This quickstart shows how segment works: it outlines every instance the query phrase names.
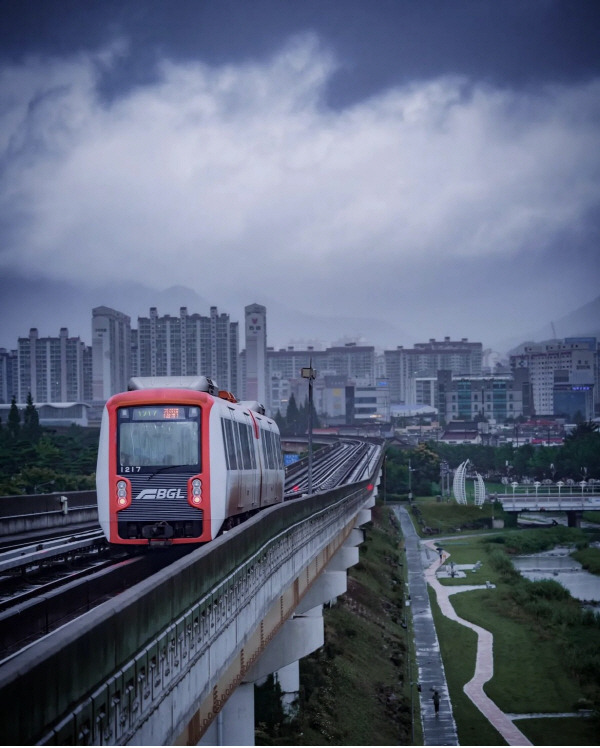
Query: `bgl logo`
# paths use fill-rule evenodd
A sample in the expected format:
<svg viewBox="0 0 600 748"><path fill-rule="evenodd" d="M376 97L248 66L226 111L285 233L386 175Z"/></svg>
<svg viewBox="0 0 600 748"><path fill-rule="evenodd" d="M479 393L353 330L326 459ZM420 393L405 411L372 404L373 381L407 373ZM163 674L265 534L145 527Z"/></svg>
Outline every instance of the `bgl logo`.
<svg viewBox="0 0 600 748"><path fill-rule="evenodd" d="M149 500L172 499L182 499L186 498L185 493L179 488L163 489L165 488L159 488L157 489L146 489L139 493L137 497L138 500Z"/></svg>

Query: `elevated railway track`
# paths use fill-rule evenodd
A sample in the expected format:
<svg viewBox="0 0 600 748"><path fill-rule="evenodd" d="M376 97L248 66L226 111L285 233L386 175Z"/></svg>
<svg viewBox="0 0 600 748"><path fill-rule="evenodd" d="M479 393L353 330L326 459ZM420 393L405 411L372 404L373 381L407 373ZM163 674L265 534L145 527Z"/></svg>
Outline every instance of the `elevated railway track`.
<svg viewBox="0 0 600 748"><path fill-rule="evenodd" d="M356 563L357 555L339 557L346 544L357 545L353 529L371 516L364 508L372 503L382 458L381 452L369 479L281 504L266 510L208 545L200 547L137 585L0 663L0 716L7 744L142 744L197 743L256 664L293 613L314 607L319 598L314 598L317 580L324 573L330 586L338 571L327 571L336 558L336 570Z"/></svg>
<svg viewBox="0 0 600 748"><path fill-rule="evenodd" d="M174 562L162 553L99 563L97 548L95 569L25 596L0 612L0 702L6 740L16 743L121 743L139 739L156 743L156 736L142 738L145 723L161 713L163 699L172 699L172 684L198 672L190 658L194 652L213 651L216 632L230 631L229 615L243 616L234 626L242 633L229 654L221 654L238 673L226 686L228 675L221 668L199 669L208 679L202 690L208 700L194 719L202 719L198 729L185 719L183 706L170 707L174 720L158 743L179 740L181 731L192 731L196 742L235 686L290 615L332 557L348 539L360 516L360 510L374 493L373 478L381 471L381 446L358 443L325 451L313 464L319 473L312 496L294 490L284 503L266 511L204 547L196 548ZM44 550L60 559L60 542L41 549L38 542L12 551L5 557L5 575L15 573L14 561L20 553L32 555L25 563L35 566ZM26 715L20 701L35 692L37 716ZM302 485L303 461L294 465L293 484ZM92 547L98 536L90 533L74 542ZM278 584L291 586L276 604ZM267 611L275 603L280 613L274 623ZM51 512L56 512L56 497L46 497ZM85 662L85 675L73 669L77 663ZM258 622L260 631L273 633L254 639ZM214 703L215 687L225 689ZM79 700L96 689L96 697ZM254 586L246 587L245 580L252 578ZM125 712L123 693L129 694ZM7 521L14 527L14 514ZM79 498L84 505L90 496Z"/></svg>

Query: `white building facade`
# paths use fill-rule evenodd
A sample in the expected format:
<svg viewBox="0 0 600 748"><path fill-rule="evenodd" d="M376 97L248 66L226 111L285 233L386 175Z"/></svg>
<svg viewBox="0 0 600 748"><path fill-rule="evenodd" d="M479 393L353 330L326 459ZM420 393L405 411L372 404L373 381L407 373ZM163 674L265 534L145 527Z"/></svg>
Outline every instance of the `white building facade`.
<svg viewBox="0 0 600 748"><path fill-rule="evenodd" d="M115 393L126 391L131 372L131 329L130 318L121 312L107 307L102 306L92 309L92 400L97 401L105 401Z"/></svg>
<svg viewBox="0 0 600 748"><path fill-rule="evenodd" d="M593 395L589 398L592 403L592 412L587 415L592 418L594 409L598 404L598 347L596 338L565 338L544 343L525 346L523 351L510 357L510 364L513 374L521 369L528 369L532 390L534 413L539 416L555 414L557 405L555 401L558 392L562 390L565 384L576 386L592 386Z"/></svg>

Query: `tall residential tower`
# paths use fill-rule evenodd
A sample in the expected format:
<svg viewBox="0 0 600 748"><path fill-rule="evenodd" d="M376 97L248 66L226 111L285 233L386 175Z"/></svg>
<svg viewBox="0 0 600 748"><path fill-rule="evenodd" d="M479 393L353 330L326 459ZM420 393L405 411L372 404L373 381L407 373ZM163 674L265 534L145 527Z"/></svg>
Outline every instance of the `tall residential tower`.
<svg viewBox="0 0 600 748"><path fill-rule="evenodd" d="M130 317L118 311L102 306L92 309L92 396L94 401L105 401L114 394L127 390L128 383L131 372L131 334Z"/></svg>
<svg viewBox="0 0 600 748"><path fill-rule="evenodd" d="M250 400L255 400L266 405L267 394L266 381L266 364L267 342L266 319L266 307L255 303L245 307L245 353L244 362L245 366L244 389L244 398Z"/></svg>

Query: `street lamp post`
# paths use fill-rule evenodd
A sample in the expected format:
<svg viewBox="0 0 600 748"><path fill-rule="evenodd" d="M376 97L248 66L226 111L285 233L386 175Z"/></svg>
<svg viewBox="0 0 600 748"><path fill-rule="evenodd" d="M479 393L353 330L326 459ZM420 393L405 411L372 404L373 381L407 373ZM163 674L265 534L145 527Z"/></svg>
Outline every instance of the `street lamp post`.
<svg viewBox="0 0 600 748"><path fill-rule="evenodd" d="M308 417L308 472L307 491L309 495L312 493L312 421L313 399L313 382L316 377L316 370L312 368L312 360L310 358L309 367L303 367L301 370L301 374L302 378L308 379L309 388Z"/></svg>

